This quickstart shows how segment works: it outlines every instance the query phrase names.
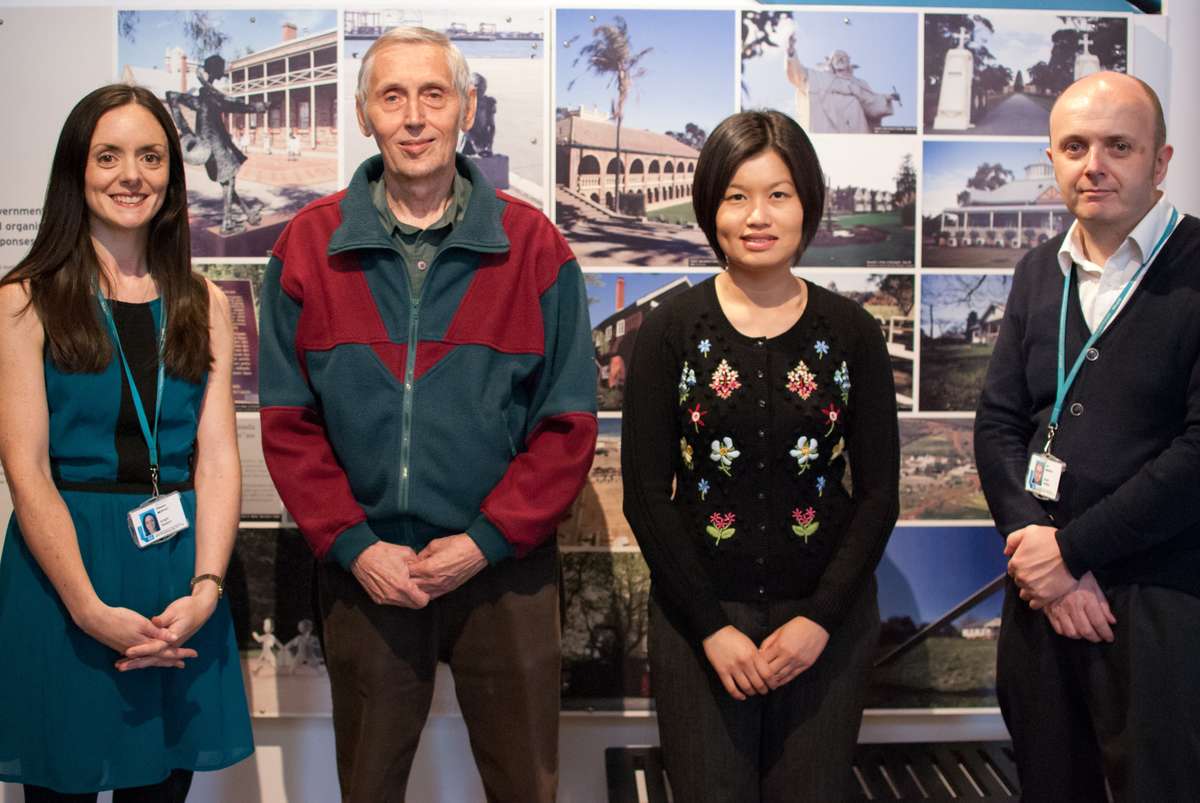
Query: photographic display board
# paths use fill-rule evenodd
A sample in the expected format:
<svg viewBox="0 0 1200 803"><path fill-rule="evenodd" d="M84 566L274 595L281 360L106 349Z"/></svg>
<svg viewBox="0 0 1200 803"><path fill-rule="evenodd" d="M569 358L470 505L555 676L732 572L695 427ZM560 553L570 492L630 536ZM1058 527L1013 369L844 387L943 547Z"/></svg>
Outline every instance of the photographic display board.
<svg viewBox="0 0 1200 803"><path fill-rule="evenodd" d="M891 358L901 425L901 518L877 572L883 627L869 706L887 709L993 708L1000 595L989 591L1005 569L1001 540L990 519L973 459L973 416L1018 259L1071 224L1045 152L1050 106L1072 80L1103 68L1130 72L1165 91L1164 23L1124 13L860 6L730 3L727 8L642 8L340 4L322 7L6 8L0 14L0 89L23 123L0 130L10 178L0 186L0 274L20 260L35 236L57 131L73 103L92 88L114 79L147 85L169 110L185 145L194 264L229 297L235 325L235 396L243 472L242 529L227 584L255 692L324 681L312 603L313 560L276 494L263 462L258 418L258 303L269 249L292 216L308 202L342 188L377 145L359 129L354 100L363 54L383 32L397 25L423 25L445 32L467 57L478 99L476 122L459 146L498 188L547 212L584 268L596 367L600 433L588 482L558 528L563 568L563 703L573 709L648 709L653 688L646 653L646 608L651 578L622 510L620 411L636 332L656 306L721 271L691 209L692 185L699 152L717 123L739 109L776 108L806 126L821 161L828 194L818 233L796 269L798 276L859 302L878 322ZM255 706L256 712L305 713L306 701L327 698L299 693L294 704ZM0 515L12 508L0 473ZM30 82L28 64L55 64Z"/></svg>

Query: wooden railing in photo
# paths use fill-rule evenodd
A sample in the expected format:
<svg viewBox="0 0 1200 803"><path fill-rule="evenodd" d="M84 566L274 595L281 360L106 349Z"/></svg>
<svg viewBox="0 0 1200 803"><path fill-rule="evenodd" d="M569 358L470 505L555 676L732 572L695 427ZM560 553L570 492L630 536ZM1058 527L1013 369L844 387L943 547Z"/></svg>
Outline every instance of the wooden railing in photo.
<svg viewBox="0 0 1200 803"><path fill-rule="evenodd" d="M846 803L865 801L927 801L961 800L1011 803L1021 798L1011 746L1003 742L913 744L860 744L851 769L853 778L848 781ZM605 752L608 793L608 803L693 803L673 799L663 766L660 747L609 747Z"/></svg>

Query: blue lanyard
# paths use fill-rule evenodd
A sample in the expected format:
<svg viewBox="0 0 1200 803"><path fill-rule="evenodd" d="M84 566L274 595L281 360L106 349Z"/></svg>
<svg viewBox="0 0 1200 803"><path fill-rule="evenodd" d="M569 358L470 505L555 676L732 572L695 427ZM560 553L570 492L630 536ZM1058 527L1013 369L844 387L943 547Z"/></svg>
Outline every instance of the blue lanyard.
<svg viewBox="0 0 1200 803"><path fill-rule="evenodd" d="M160 328L158 340L158 363L156 393L153 428L148 421L129 363L124 352L116 325L109 304L102 291L97 287L96 295L107 322L111 336L117 348L130 389L132 400L141 430L148 448L153 496L158 497L159 463L158 459L157 436L163 392L165 369L163 355L167 315L164 303L160 317Z"/></svg>
<svg viewBox="0 0 1200 803"><path fill-rule="evenodd" d="M1163 233L1148 257L1143 261L1134 274L1125 284L1118 296L1083 346L1074 362L1069 374L1065 374L1066 334L1068 305L1073 268L1065 272L1060 317L1057 363L1057 392L1048 427L1045 453L1049 454L1052 442L1058 428L1063 405L1068 392L1081 369L1087 353L1103 333L1140 277L1155 258L1173 231L1178 219L1178 211L1173 208L1171 216Z"/></svg>

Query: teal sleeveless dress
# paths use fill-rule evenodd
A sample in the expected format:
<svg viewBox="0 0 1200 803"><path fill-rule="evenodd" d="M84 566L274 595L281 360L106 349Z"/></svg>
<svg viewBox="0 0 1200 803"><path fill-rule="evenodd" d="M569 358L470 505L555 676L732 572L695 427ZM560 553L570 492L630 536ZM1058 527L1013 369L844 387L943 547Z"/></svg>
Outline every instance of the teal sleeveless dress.
<svg viewBox="0 0 1200 803"><path fill-rule="evenodd" d="M214 770L236 763L254 752L239 657L227 600L220 600L211 618L185 644L199 653L182 668L149 668L120 673L113 666L119 654L79 630L30 552L14 515L9 523L0 566L0 781L32 784L70 793L149 785L163 780L173 769ZM114 358L101 374L63 373L47 358L44 371L49 413L49 447L54 479L73 521L83 561L98 596L108 605L126 607L149 617L162 612L171 601L189 594L194 569L195 535L190 527L169 540L139 550L125 525L127 512L150 496L148 450L135 414L129 386L114 347ZM166 374L159 424L160 492L180 490L189 522L195 523L195 496L190 479L204 383L191 383ZM159 299L145 304L112 303L112 312L146 411L154 415L157 372L155 346L161 311Z"/></svg>

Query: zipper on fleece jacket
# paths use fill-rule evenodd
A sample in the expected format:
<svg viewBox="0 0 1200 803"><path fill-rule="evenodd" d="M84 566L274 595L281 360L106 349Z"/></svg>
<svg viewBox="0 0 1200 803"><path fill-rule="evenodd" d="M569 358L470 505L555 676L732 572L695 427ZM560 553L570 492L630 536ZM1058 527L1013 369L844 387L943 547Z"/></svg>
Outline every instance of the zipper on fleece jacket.
<svg viewBox="0 0 1200 803"><path fill-rule="evenodd" d="M402 414L400 462L399 510L403 513L408 513L410 460L412 432L413 399L415 384L415 367L418 339L418 329L420 313L420 294L414 295L411 281L405 266L404 279L408 285L410 296L410 318L404 377L404 397L402 405ZM430 277L426 276L424 283L428 283Z"/></svg>

